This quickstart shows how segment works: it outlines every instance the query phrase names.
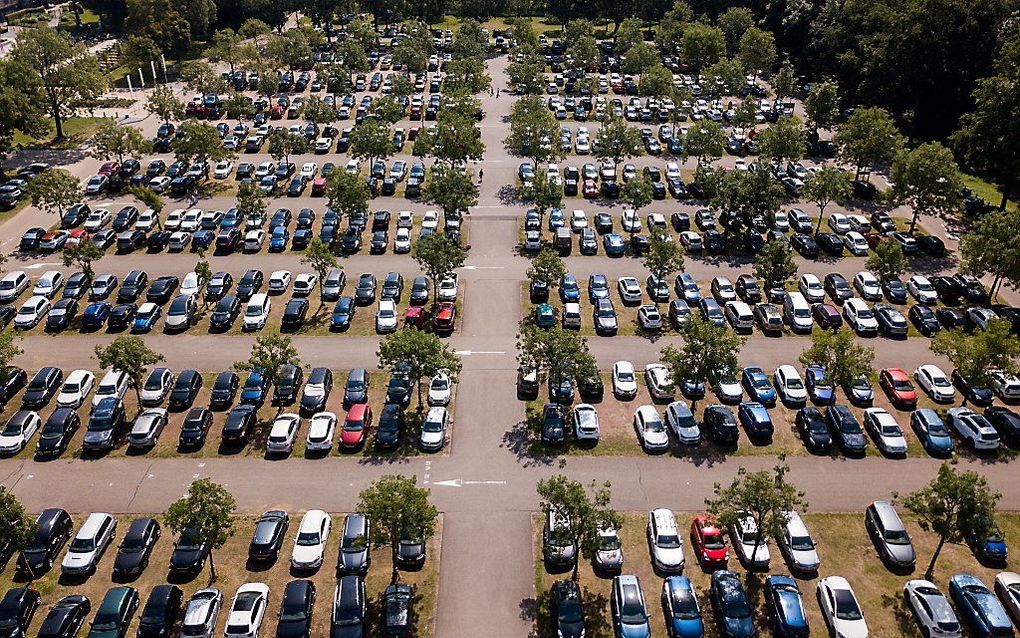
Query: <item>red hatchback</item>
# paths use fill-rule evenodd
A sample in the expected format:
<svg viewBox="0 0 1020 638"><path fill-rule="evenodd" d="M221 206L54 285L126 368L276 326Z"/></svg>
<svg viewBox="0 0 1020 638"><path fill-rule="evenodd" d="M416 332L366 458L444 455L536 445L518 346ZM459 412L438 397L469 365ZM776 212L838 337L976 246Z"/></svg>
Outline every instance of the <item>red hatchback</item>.
<svg viewBox="0 0 1020 638"><path fill-rule="evenodd" d="M454 302L441 302L438 305L434 320L434 328L436 332L450 333L455 329L456 309Z"/></svg>
<svg viewBox="0 0 1020 638"><path fill-rule="evenodd" d="M114 175L118 172L120 168L120 164L114 161L110 161L103 164L98 171L98 173L105 176L110 177Z"/></svg>
<svg viewBox="0 0 1020 638"><path fill-rule="evenodd" d="M427 327L429 320L429 313L424 307L418 306L411 306L407 308L405 315L405 323L409 326L421 329Z"/></svg>
<svg viewBox="0 0 1020 638"><path fill-rule="evenodd" d="M311 194L313 196L321 196L325 195L327 184L327 178L321 176L314 179L312 183Z"/></svg>
<svg viewBox="0 0 1020 638"><path fill-rule="evenodd" d="M351 406L341 430L340 447L346 450L355 450L363 445L372 422L373 417L371 408L367 404L359 403Z"/></svg>
<svg viewBox="0 0 1020 638"><path fill-rule="evenodd" d="M704 567L725 567L728 560L728 550L724 536L720 528L707 516L700 515L693 518L691 529L691 542L700 564Z"/></svg>
<svg viewBox="0 0 1020 638"><path fill-rule="evenodd" d="M886 368L881 371L880 376L880 384L883 389L892 402L897 406L912 409L916 407L917 399L917 394L908 374L903 370L899 368Z"/></svg>

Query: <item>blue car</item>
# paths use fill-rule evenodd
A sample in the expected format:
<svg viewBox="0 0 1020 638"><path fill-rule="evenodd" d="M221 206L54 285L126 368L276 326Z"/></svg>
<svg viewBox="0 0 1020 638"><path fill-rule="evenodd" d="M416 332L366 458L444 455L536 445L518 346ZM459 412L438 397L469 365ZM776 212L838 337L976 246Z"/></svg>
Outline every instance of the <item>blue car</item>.
<svg viewBox="0 0 1020 638"><path fill-rule="evenodd" d="M1003 534L993 520L988 526L978 525L966 531L966 540L975 556L983 563L1004 564L1008 558L1008 547ZM986 527L987 533L981 533L977 530L981 527Z"/></svg>
<svg viewBox="0 0 1020 638"><path fill-rule="evenodd" d="M741 577L732 571L722 570L713 573L711 579L710 596L717 620L717 624L723 636L730 638L751 638L756 635L753 618L752 608L741 582Z"/></svg>
<svg viewBox="0 0 1020 638"><path fill-rule="evenodd" d="M269 243L269 250L272 252L280 252L285 251L289 240L289 232L287 228L283 226L278 226L273 228L271 237Z"/></svg>
<svg viewBox="0 0 1020 638"><path fill-rule="evenodd" d="M834 388L833 384L822 367L817 365L811 365L806 368L805 373L805 385L811 399L815 404L824 405L830 405L834 400Z"/></svg>
<svg viewBox="0 0 1020 638"><path fill-rule="evenodd" d="M575 276L572 274L566 274L561 280L559 285L561 301L566 302L576 302L580 300L580 289Z"/></svg>
<svg viewBox="0 0 1020 638"><path fill-rule="evenodd" d="M738 409L738 420L750 438L755 439L771 438L774 433L774 427L768 411L761 403L755 402L742 402Z"/></svg>
<svg viewBox="0 0 1020 638"><path fill-rule="evenodd" d="M241 393L240 400L241 404L251 404L260 405L264 402L269 389L270 381L261 368L253 368L249 374L246 380Z"/></svg>
<svg viewBox="0 0 1020 638"><path fill-rule="evenodd" d="M334 308L331 319L331 328L338 330L346 330L349 326L355 314L356 306L354 298L350 296L343 296L338 299Z"/></svg>
<svg viewBox="0 0 1020 638"><path fill-rule="evenodd" d="M670 576L664 581L662 595L662 605L668 634L672 638L701 638L704 634L704 625L700 608L691 581L686 576Z"/></svg>
<svg viewBox="0 0 1020 638"><path fill-rule="evenodd" d="M224 230L243 227L245 219L243 214L237 208L232 208L226 211L220 223L220 229Z"/></svg>
<svg viewBox="0 0 1020 638"><path fill-rule="evenodd" d="M90 304L87 306L82 316L81 322L84 329L96 330L102 328L106 323L110 315L112 308L111 303L103 301Z"/></svg>
<svg viewBox="0 0 1020 638"><path fill-rule="evenodd" d="M950 579L950 595L958 610L961 621L969 628L973 635L992 637L1010 637L1014 635L1011 623L1006 611L995 595L977 578L968 574L957 574Z"/></svg>
<svg viewBox="0 0 1020 638"><path fill-rule="evenodd" d="M626 249L623 237L617 233L608 233L603 238L603 246L607 256L612 257L621 257L625 255Z"/></svg>
<svg viewBox="0 0 1020 638"><path fill-rule="evenodd" d="M911 427L918 437L926 451L933 456L942 457L948 457L953 452L953 442L943 421L936 411L932 409L924 408L913 412L910 418Z"/></svg>
<svg viewBox="0 0 1020 638"><path fill-rule="evenodd" d="M766 578L765 589L765 597L769 616L775 635L787 638L799 638L809 636L809 628L801 594L796 580L789 576L783 575L774 575Z"/></svg>
<svg viewBox="0 0 1020 638"><path fill-rule="evenodd" d="M777 399L777 394L774 388L761 368L756 366L745 367L742 374L742 384L751 398L759 403L770 406L774 406Z"/></svg>
<svg viewBox="0 0 1020 638"><path fill-rule="evenodd" d="M211 230L201 230L193 234L191 245L191 251L206 250L214 243L216 236L215 232Z"/></svg>
<svg viewBox="0 0 1020 638"><path fill-rule="evenodd" d="M550 231L554 231L558 228L565 226L565 215L563 209L552 209L550 213L548 221L548 228Z"/></svg>
<svg viewBox="0 0 1020 638"><path fill-rule="evenodd" d="M152 330L162 315L162 310L160 306L150 303L145 303L136 315L132 325L132 331L137 332L147 332Z"/></svg>

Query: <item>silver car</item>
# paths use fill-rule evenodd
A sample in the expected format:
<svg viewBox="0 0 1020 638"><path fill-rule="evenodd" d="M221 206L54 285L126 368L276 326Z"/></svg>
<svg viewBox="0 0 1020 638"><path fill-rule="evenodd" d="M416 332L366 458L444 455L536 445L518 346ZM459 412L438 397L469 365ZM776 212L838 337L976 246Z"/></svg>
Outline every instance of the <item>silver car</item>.
<svg viewBox="0 0 1020 638"><path fill-rule="evenodd" d="M904 584L904 598L923 635L944 638L958 638L962 636L960 622L946 596L930 581L918 579L913 579Z"/></svg>
<svg viewBox="0 0 1020 638"><path fill-rule="evenodd" d="M217 628L217 618L223 603L223 594L216 588L206 588L198 591L190 598L185 609L182 627L182 634L191 638L211 638Z"/></svg>
<svg viewBox="0 0 1020 638"><path fill-rule="evenodd" d="M624 559L621 540L616 529L609 527L605 527L599 530L599 544L592 557L594 570L599 573L618 572L622 569Z"/></svg>
<svg viewBox="0 0 1020 638"><path fill-rule="evenodd" d="M600 432L597 409L592 405L586 403L582 403L574 407L572 411L572 417L575 437L578 442L587 442L598 443Z"/></svg>

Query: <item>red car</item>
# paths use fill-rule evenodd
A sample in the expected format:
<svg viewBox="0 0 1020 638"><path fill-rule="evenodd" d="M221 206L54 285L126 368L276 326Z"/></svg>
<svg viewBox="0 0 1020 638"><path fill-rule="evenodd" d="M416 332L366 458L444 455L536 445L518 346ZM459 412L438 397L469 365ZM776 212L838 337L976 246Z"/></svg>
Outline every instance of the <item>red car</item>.
<svg viewBox="0 0 1020 638"><path fill-rule="evenodd" d="M411 127L408 131L408 140L412 141L416 139L420 133L423 127L415 125Z"/></svg>
<svg viewBox="0 0 1020 638"><path fill-rule="evenodd" d="M110 177L114 175L118 172L120 168L120 164L114 161L110 161L103 164L97 173Z"/></svg>
<svg viewBox="0 0 1020 638"><path fill-rule="evenodd" d="M429 314L427 310L420 306L412 306L407 308L405 315L405 323L409 326L421 329L426 327L429 322Z"/></svg>
<svg viewBox="0 0 1020 638"><path fill-rule="evenodd" d="M586 179L583 184L583 197L586 199L592 199L598 196L599 192L598 188L594 180Z"/></svg>
<svg viewBox="0 0 1020 638"><path fill-rule="evenodd" d="M728 550L722 530L707 516L699 515L693 519L691 529L691 538L692 546L702 567L725 567L728 560Z"/></svg>
<svg viewBox="0 0 1020 638"><path fill-rule="evenodd" d="M874 250L885 238L884 236L876 232L870 232L863 234L868 244L870 249Z"/></svg>
<svg viewBox="0 0 1020 638"><path fill-rule="evenodd" d="M77 229L70 232L70 235L65 243L65 247L73 247L79 245L84 242L87 242L91 236L89 232L81 229Z"/></svg>
<svg viewBox="0 0 1020 638"><path fill-rule="evenodd" d="M275 105L271 108L269 116L273 120L277 120L282 118L284 113L284 108L279 105Z"/></svg>
<svg viewBox="0 0 1020 638"><path fill-rule="evenodd" d="M366 404L359 403L351 406L341 430L340 447L346 450L353 450L363 445L372 422L373 417L371 408Z"/></svg>
<svg viewBox="0 0 1020 638"><path fill-rule="evenodd" d="M312 183L311 194L313 196L321 196L325 195L327 183L327 178L321 176L314 179Z"/></svg>
<svg viewBox="0 0 1020 638"><path fill-rule="evenodd" d="M450 333L455 329L456 309L454 302L441 302L438 305L434 320L434 328L436 332Z"/></svg>
<svg viewBox="0 0 1020 638"><path fill-rule="evenodd" d="M880 385L894 404L900 407L912 409L916 407L917 399L917 394L908 374L903 370L899 368L886 368L881 371L880 376Z"/></svg>

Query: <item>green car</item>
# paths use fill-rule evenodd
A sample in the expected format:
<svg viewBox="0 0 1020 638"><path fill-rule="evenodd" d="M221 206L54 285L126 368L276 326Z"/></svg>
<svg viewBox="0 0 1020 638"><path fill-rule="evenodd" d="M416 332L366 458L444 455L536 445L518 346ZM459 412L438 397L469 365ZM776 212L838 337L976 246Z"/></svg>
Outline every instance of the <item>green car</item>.
<svg viewBox="0 0 1020 638"><path fill-rule="evenodd" d="M550 328L556 325L556 314L554 308L549 304L541 304L536 308L535 321L537 326L543 328Z"/></svg>
<svg viewBox="0 0 1020 638"><path fill-rule="evenodd" d="M104 598L91 625L87 638L123 638L139 605L139 595L136 588L124 586L109 589Z"/></svg>

